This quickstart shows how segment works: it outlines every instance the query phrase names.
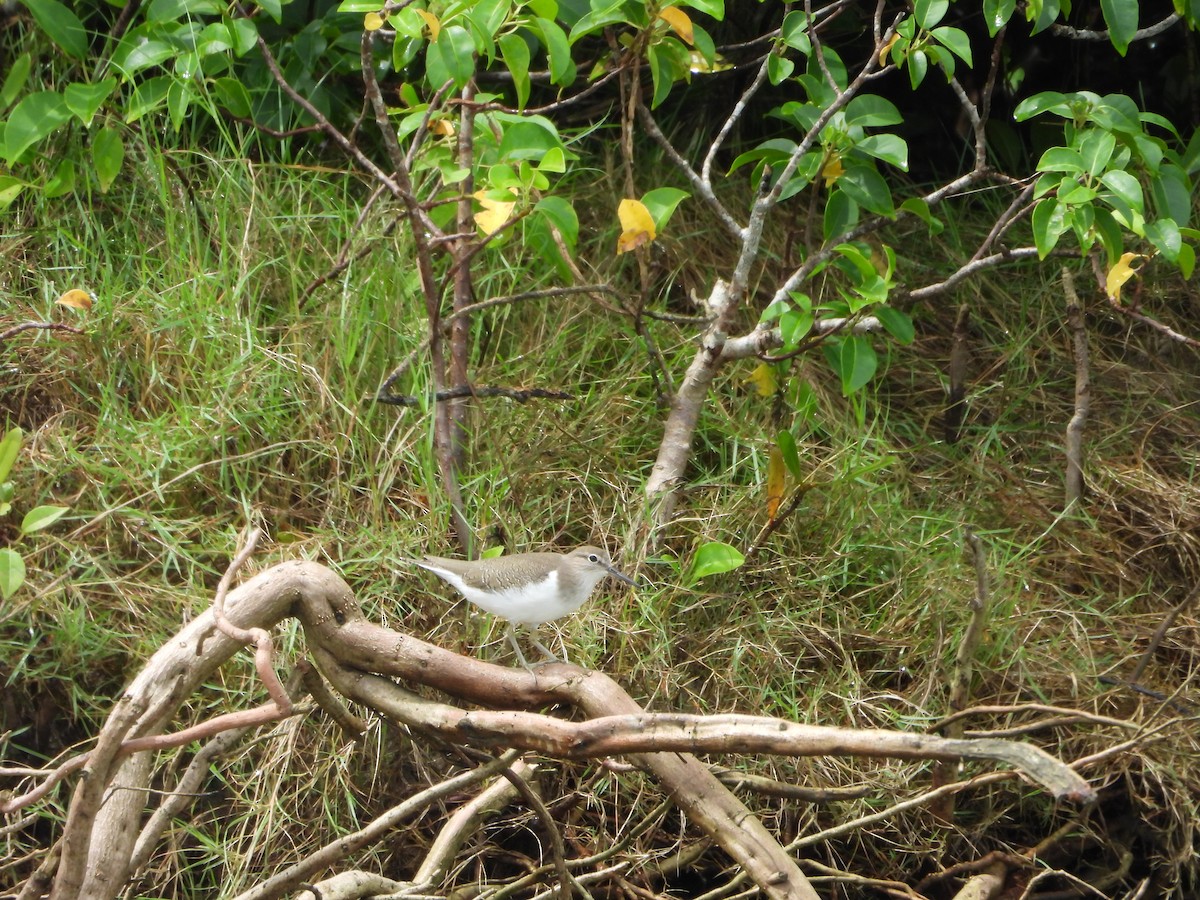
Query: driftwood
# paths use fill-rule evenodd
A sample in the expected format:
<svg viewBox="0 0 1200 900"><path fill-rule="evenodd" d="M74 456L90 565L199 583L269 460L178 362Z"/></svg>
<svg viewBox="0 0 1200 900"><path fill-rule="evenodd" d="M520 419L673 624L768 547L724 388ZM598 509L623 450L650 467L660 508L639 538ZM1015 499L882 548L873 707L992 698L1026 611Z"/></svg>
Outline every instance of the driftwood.
<svg viewBox="0 0 1200 900"><path fill-rule="evenodd" d="M1031 745L1003 740L949 740L929 735L806 726L778 719L743 715L702 716L646 713L617 683L604 674L564 664L546 665L531 673L466 658L365 619L347 584L326 566L294 560L271 567L228 594L223 614L236 629L271 629L289 615L301 621L311 658L334 691L420 733L433 733L464 746L528 750L559 758L602 758L616 753L654 777L688 818L729 855L769 898L816 898L797 861L692 752L759 752L788 755L848 754L878 757L998 759L1015 766L1059 797L1087 802L1095 796L1086 782L1071 769ZM75 787L53 872L48 864L22 896L34 896L49 882L53 898L116 897L148 855L163 816L146 816L157 749L177 746L204 733L210 736L306 711L289 699L284 710L273 702L173 735L165 734L181 707L243 644L221 629L211 608L166 642L128 686L83 763L86 774ZM352 848L346 837L253 887L243 897L276 897L304 886L313 873L337 865ZM513 754L435 786L389 811L381 829L414 813L423 804L503 771L520 780ZM468 709L415 696L394 679L431 686L456 699L485 709ZM568 703L587 717L575 723L525 710ZM11 812L32 801L30 795L0 804L0 811ZM422 867L422 878L444 872L444 859ZM294 696L307 679L291 678L288 693ZM61 767L60 774L79 769L77 762ZM361 847L376 833L364 828ZM350 729L354 720L334 710ZM322 709L336 702L322 697Z"/></svg>

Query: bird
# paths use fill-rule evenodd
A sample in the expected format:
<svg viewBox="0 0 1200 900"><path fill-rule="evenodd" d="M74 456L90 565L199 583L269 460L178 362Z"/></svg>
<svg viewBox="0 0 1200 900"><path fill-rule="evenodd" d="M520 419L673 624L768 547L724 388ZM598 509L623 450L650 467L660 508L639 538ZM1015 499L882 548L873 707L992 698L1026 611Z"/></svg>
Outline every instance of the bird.
<svg viewBox="0 0 1200 900"><path fill-rule="evenodd" d="M429 556L412 561L418 566L433 573L451 585L470 602L507 622L506 635L522 665L530 669L515 637L513 625L533 627L563 617L575 611L586 601L600 581L609 576L635 587L636 581L615 568L607 551L587 544L568 553L532 552L468 561ZM558 658L531 634L531 642L551 661Z"/></svg>

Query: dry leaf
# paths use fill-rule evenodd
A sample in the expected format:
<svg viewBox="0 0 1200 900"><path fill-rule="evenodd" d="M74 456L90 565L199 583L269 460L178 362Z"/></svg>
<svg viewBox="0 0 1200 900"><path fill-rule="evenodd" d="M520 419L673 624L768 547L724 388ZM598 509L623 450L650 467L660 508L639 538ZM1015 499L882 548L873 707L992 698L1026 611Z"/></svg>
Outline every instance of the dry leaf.
<svg viewBox="0 0 1200 900"><path fill-rule="evenodd" d="M1115 300L1120 300L1120 292L1123 285L1139 271L1130 264L1144 256L1130 252L1122 253L1118 262L1108 271L1106 279L1106 292L1109 298Z"/></svg>
<svg viewBox="0 0 1200 900"><path fill-rule="evenodd" d="M376 12L370 12L365 15L364 20L364 30L370 32L379 30L383 25L385 20L382 15Z"/></svg>
<svg viewBox="0 0 1200 900"><path fill-rule="evenodd" d="M658 16L668 24L673 31L685 42L690 46L694 43L693 25L687 14L677 7L669 6L660 11Z"/></svg>
<svg viewBox="0 0 1200 900"><path fill-rule="evenodd" d="M784 496L786 480L786 468L781 451L777 446L771 446L769 454L767 485L767 511L769 520L774 521Z"/></svg>
<svg viewBox="0 0 1200 900"><path fill-rule="evenodd" d="M887 63L887 57L892 47L899 39L899 34L894 34L889 40L880 50L878 54L878 62L880 66L885 66Z"/></svg>
<svg viewBox="0 0 1200 900"><path fill-rule="evenodd" d="M828 160L822 168L822 176L825 181L825 188L828 190L843 175L845 170L841 163L840 155L834 154Z"/></svg>
<svg viewBox="0 0 1200 900"><path fill-rule="evenodd" d="M618 240L617 254L627 252L655 239L656 231L653 219L645 205L636 199L624 199L619 203L618 214L622 232Z"/></svg>
<svg viewBox="0 0 1200 900"><path fill-rule="evenodd" d="M474 214L474 221L484 234L489 236L498 230L509 220L516 205L516 201L500 201L490 198L485 191L478 191L474 196L481 206L482 210Z"/></svg>
<svg viewBox="0 0 1200 900"><path fill-rule="evenodd" d="M747 378L755 386L756 392L760 397L771 397L778 391L778 383L773 365L764 362L759 364Z"/></svg>
<svg viewBox="0 0 1200 900"><path fill-rule="evenodd" d="M95 299L94 295L89 292L79 289L72 289L61 295L56 302L57 304L86 311L91 309L94 305Z"/></svg>
<svg viewBox="0 0 1200 900"><path fill-rule="evenodd" d="M434 14L422 9L416 9L415 11L425 22L429 30L430 40L437 41L440 34L441 26L440 22Z"/></svg>

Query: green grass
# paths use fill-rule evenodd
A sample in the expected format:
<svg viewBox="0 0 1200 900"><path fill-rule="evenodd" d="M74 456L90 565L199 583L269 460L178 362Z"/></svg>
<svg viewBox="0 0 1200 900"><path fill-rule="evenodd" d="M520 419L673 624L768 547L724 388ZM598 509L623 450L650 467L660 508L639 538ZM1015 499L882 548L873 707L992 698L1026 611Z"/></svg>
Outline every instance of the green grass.
<svg viewBox="0 0 1200 900"><path fill-rule="evenodd" d="M653 710L747 711L821 724L922 729L945 713L946 684L975 585L962 534L973 527L987 546L994 605L973 688L978 703L1053 702L1151 718L1155 707L1097 684L1098 674L1127 674L1163 613L1200 574L1195 522L1196 364L1098 309L1092 322L1095 386L1088 445L1089 502L1082 515L1061 520L1061 436L1070 413L1073 378L1054 270L983 277L965 292L974 307L969 412L959 444L944 445L940 428L953 301L916 307L917 343L887 349L888 367L869 391L860 424L818 352L791 368L782 422L747 381L753 360L722 371L701 421L684 500L657 564L636 559L647 525L640 498L663 424L645 349L626 321L582 296L512 303L475 319L475 383L568 390L574 401L480 401L469 421L471 457L462 481L469 519L483 542L519 550L603 540L644 578L638 592L603 590L582 614L560 624L573 658L609 671ZM85 325L83 338L28 332L0 348L0 411L31 434L17 476L20 503L69 502L71 516L25 544L30 580L0 614L8 756L35 761L95 732L121 687L180 622L204 609L247 521L261 518L272 536L250 568L294 557L314 558L342 572L373 619L456 649L507 660L499 628L402 562L418 552L449 552L447 507L432 458L429 413L369 403L383 377L426 336L410 251L377 211L359 236L376 250L307 300L304 286L331 266L367 191L356 178L316 164L268 165L177 151L143 141L116 196L55 201L29 210L0 240L19 249L0 263L5 322L51 318ZM442 763L377 723L357 755L345 755L331 726L314 719L286 724L246 742L173 840L182 853L155 858L161 896L228 893L292 852L264 842L267 832L315 845L354 827ZM767 448L781 426L795 433L811 489L798 509L743 569L687 587L679 576L700 542L719 539L746 548L765 523ZM880 807L926 778L921 764L764 759L734 761L785 780L874 784L875 794L789 820L799 833ZM1160 853L1198 839L1186 797L1199 778L1187 739L1176 736L1127 764L1128 797L1174 809ZM480 299L553 283L547 270L505 247L488 258L477 286ZM1062 823L1046 798L1017 790L989 795L1018 845L1038 822ZM1168 694L1194 674L1194 612L1145 678ZM190 713L197 719L260 694L245 658L224 670ZM665 242L668 271L702 282L723 264L724 247ZM858 838L831 847L852 868L878 875L911 871L911 861ZM594 210L583 257L628 288L633 266L611 258L611 222ZM649 326L677 379L693 353L692 330L656 321ZM1083 729L1037 739L1068 758L1115 742ZM605 797L607 773L567 766L560 787ZM92 289L101 302L84 317L52 303L64 289ZM427 360L420 357L395 390L428 394ZM915 813L878 830L896 841L927 831ZM419 850L424 833L379 858L399 872ZM1194 863L1156 862L1158 876L1196 879ZM609 209L600 185L579 195L583 210ZM932 244L915 234L901 256L927 261ZM968 243L978 224L966 219L945 240ZM51 724L30 725L39 701L54 704ZM294 625L280 641L288 655L304 652ZM704 236L683 207L678 235ZM812 392L812 416L796 415L803 388ZM759 800L767 815L787 819L787 809ZM1162 314L1186 308L1170 297Z"/></svg>

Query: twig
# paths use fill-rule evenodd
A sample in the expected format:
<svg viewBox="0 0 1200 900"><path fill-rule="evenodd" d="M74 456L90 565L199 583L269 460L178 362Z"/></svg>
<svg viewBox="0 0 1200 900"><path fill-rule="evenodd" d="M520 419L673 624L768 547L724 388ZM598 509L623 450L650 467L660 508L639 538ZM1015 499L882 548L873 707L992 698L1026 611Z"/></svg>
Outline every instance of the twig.
<svg viewBox="0 0 1200 900"><path fill-rule="evenodd" d="M958 309L953 330L952 344L948 369L949 389L948 400L944 415L943 428L943 438L947 444L955 444L959 439L966 409L965 396L965 382L969 363L970 305L963 302Z"/></svg>
<svg viewBox="0 0 1200 900"><path fill-rule="evenodd" d="M494 386L483 386L463 385L435 392L433 400L439 403L447 400L468 397L504 397L522 403L534 399L575 400L574 395L561 391L537 388L523 389L513 389ZM375 397L373 401L385 404L410 408L420 407L426 401L422 398L409 395L380 395Z"/></svg>
<svg viewBox="0 0 1200 900"><path fill-rule="evenodd" d="M1065 437L1066 477L1065 509L1069 509L1081 502L1084 488L1083 469L1083 431L1087 420L1090 404L1090 377L1088 349L1084 318L1071 272L1064 267L1062 271L1063 287L1067 298L1066 315L1069 329L1072 335L1075 372L1075 399L1074 412L1068 424Z"/></svg>
<svg viewBox="0 0 1200 900"><path fill-rule="evenodd" d="M1110 30L1103 31L1080 29L1055 22L1050 28L1051 33L1074 39L1092 41L1111 41ZM1172 27L1181 20L1181 16L1177 13L1172 13L1156 24L1139 29L1130 37L1130 43L1156 36Z"/></svg>
<svg viewBox="0 0 1200 900"><path fill-rule="evenodd" d="M1170 609L1152 636L1129 681L1133 683L1139 683L1145 671L1166 633L1179 615L1196 602L1200 594L1200 585L1192 589L1184 599Z"/></svg>
<svg viewBox="0 0 1200 900"><path fill-rule="evenodd" d="M969 622L957 649L950 685L947 707L956 711L965 708L968 702L975 656L983 639L990 607L990 595L985 550L981 538L968 528L965 535L965 542L972 561L975 574L975 595L969 603L971 614ZM934 807L933 812L942 822L949 823L952 819L954 808L952 795L948 795ZM940 761L934 768L932 782L936 786L952 781L951 766ZM953 720L944 728L947 738L957 739L962 737L962 724Z"/></svg>
<svg viewBox="0 0 1200 900"><path fill-rule="evenodd" d="M218 629L233 640L245 644L255 644L255 663L258 674L272 700L284 715L292 711L292 702L274 670L273 642L269 632L259 627L244 629L233 624L225 614L224 603L233 577L253 552L262 533L260 528L254 527L250 531L243 546L230 563L218 586L213 604L214 618Z"/></svg>
<svg viewBox="0 0 1200 900"><path fill-rule="evenodd" d="M4 342L24 331L36 329L41 330L62 331L81 335L87 333L82 329L65 323L28 321L12 327L0 333L0 342Z"/></svg>

